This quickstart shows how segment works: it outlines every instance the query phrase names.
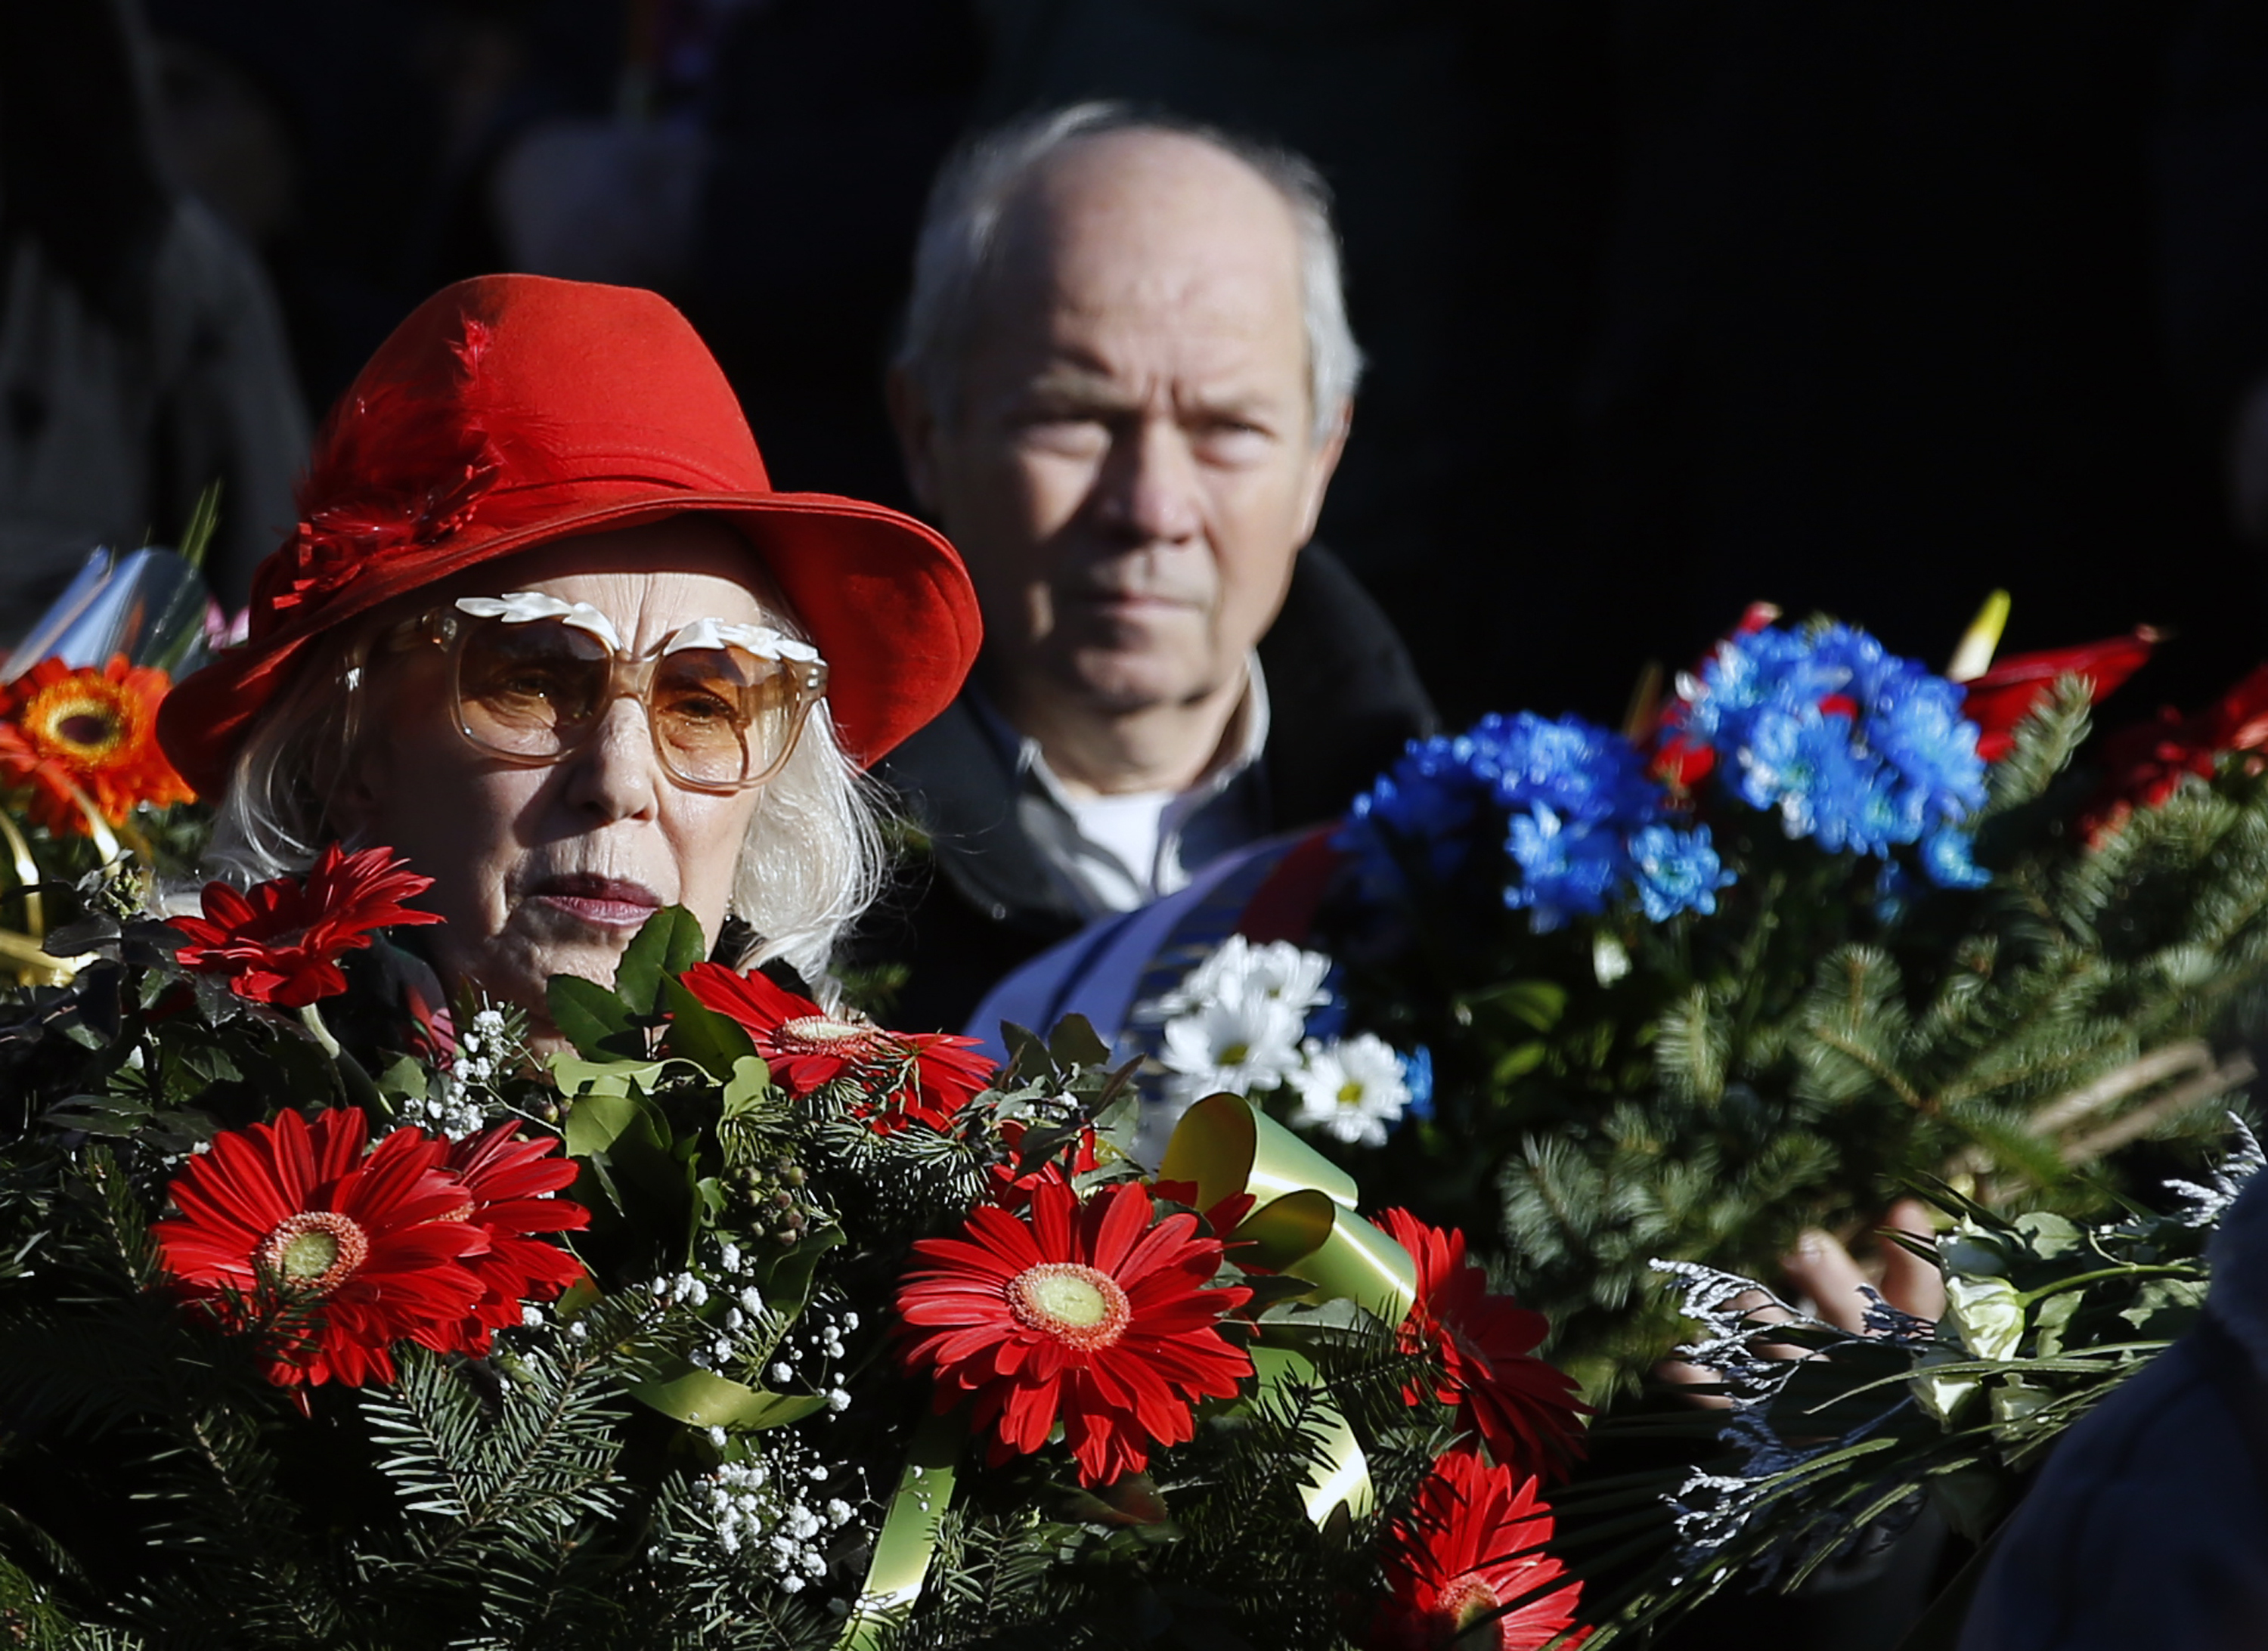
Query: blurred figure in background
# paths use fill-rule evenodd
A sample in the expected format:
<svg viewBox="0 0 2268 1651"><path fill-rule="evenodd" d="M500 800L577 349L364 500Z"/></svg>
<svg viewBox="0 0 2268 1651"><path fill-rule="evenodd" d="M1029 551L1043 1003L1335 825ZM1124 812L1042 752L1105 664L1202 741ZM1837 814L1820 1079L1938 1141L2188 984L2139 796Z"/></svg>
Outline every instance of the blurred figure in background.
<svg viewBox="0 0 2268 1651"><path fill-rule="evenodd" d="M891 402L915 494L963 552L984 614L986 638L973 685L881 769L931 838L931 876L875 953L911 970L895 1012L906 1024L957 1026L999 975L1092 919L1171 894L1209 860L1278 829L1334 817L1433 715L1401 641L1358 585L1309 538L1348 433L1360 357L1346 323L1327 195L1314 171L1295 156L1102 103L1029 120L976 144L941 176L924 223Z"/></svg>
<svg viewBox="0 0 2268 1651"><path fill-rule="evenodd" d="M291 490L309 433L274 301L257 262L206 207L177 193L162 173L154 142L148 44L128 0L0 0L0 641L11 640L49 602L95 545L126 549L179 534L199 492L216 478L225 485L222 520L208 569L225 601L241 605L254 565L295 520Z"/></svg>
<svg viewBox="0 0 2268 1651"><path fill-rule="evenodd" d="M743 5L718 41L709 89L711 163L703 188L687 285L688 311L718 354L782 483L911 505L878 384L889 357L924 199L938 167L961 132L983 69L982 43L973 0L762 0Z"/></svg>
<svg viewBox="0 0 2268 1651"><path fill-rule="evenodd" d="M157 41L160 153L171 176L218 214L264 261L281 303L308 405L328 406L395 324L430 292L453 279L514 265L490 210L492 174L515 134L570 99L575 75L536 34L535 20L562 10L566 0L143 0ZM574 44L619 60L621 24L597 18L572 34Z"/></svg>

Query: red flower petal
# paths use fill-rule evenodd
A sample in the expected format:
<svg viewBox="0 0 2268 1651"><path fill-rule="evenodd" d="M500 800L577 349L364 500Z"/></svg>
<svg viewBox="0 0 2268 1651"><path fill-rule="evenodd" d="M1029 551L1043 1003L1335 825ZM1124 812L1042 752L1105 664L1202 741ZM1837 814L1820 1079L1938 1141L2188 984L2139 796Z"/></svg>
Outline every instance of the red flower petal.
<svg viewBox="0 0 2268 1651"><path fill-rule="evenodd" d="M1059 1420L1083 1484L1098 1485L1145 1467L1152 1444L1182 1442L1192 1436L1194 1399L1233 1396L1252 1368L1248 1355L1220 1336L1219 1318L1249 1298L1247 1289L1206 1287L1223 1254L1219 1240L1197 1236L1195 1218L1179 1214L1160 1222L1148 1190L1130 1183L1101 1189L1083 1208L1061 1173L1050 1168L1034 1189L1027 1220L990 1205L973 1210L961 1237L917 1243L923 1263L902 1282L896 1301L901 1323L929 1330L901 1344L905 1366L934 1375L940 1412L965 1396L976 1428L991 1433L987 1458L996 1464L1039 1448Z"/></svg>
<svg viewBox="0 0 2268 1651"><path fill-rule="evenodd" d="M182 966L227 978L233 992L250 1000L297 1009L344 991L346 982L335 962L346 951L368 947L374 930L395 925L440 922L438 915L411 910L401 903L430 888L431 880L410 871L387 849L375 848L344 856L335 843L324 850L305 879L278 878L241 893L222 883L208 884L202 894L203 918L176 918L173 925L188 943L174 953Z"/></svg>
<svg viewBox="0 0 2268 1651"><path fill-rule="evenodd" d="M1457 1408L1459 1424L1485 1446L1493 1460L1526 1476L1561 1477L1585 1453L1580 1417L1590 1412L1574 1397L1578 1383L1533 1353L1550 1327L1542 1315L1521 1308L1511 1298L1488 1294L1484 1271L1466 1262L1463 1234L1432 1227L1402 1209L1382 1212L1380 1223L1417 1261L1418 1298L1402 1330L1405 1351L1431 1352L1441 1364L1442 1380L1432 1396ZM1413 1404L1427 1396L1413 1384L1404 1396Z"/></svg>
<svg viewBox="0 0 2268 1651"><path fill-rule="evenodd" d="M1381 1613L1373 1642L1382 1651L1432 1651L1443 1646L1494 1646L1500 1651L1534 1651L1573 1627L1581 1586L1550 1587L1565 1574L1563 1563L1545 1550L1554 1532L1550 1512L1537 1499L1535 1481L1462 1452L1438 1460L1405 1517L1395 1524L1384 1554L1390 1596ZM1527 1601L1508 1612L1499 1610L1517 1600Z"/></svg>

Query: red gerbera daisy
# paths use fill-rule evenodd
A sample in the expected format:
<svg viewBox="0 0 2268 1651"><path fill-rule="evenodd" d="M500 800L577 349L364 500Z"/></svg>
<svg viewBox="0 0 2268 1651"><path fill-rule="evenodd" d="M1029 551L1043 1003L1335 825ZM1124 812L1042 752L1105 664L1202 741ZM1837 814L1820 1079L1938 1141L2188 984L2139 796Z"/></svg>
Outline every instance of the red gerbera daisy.
<svg viewBox="0 0 2268 1651"><path fill-rule="evenodd" d="M488 1239L487 1249L468 1256L464 1264L482 1283L483 1292L465 1328L466 1339L477 1352L487 1352L491 1330L520 1323L522 1302L554 1299L585 1273L581 1263L568 1250L527 1235L577 1230L588 1226L590 1213L583 1206L554 1196L575 1180L578 1168L564 1156L552 1156L556 1140L514 1139L518 1124L508 1123L448 1147L445 1166L458 1177L470 1205L463 1219L481 1229Z"/></svg>
<svg viewBox="0 0 2268 1651"><path fill-rule="evenodd" d="M1104 1187L1083 1207L1058 1173L1035 1187L1027 1220L987 1205L973 1211L961 1236L917 1243L930 1265L906 1277L896 1296L901 1322L917 1329L902 1352L908 1368L934 1370L939 1413L968 1397L979 1430L991 1430L988 1456L993 1466L1039 1449L1060 1419L1083 1485L1102 1485L1146 1466L1150 1443L1182 1443L1193 1435L1193 1400L1232 1397L1252 1367L1248 1356L1222 1336L1217 1321L1250 1297L1243 1287L1206 1287L1223 1256L1219 1241L1197 1237L1196 1217L1179 1213L1157 1221L1149 1191L1135 1183Z"/></svg>
<svg viewBox="0 0 2268 1651"><path fill-rule="evenodd" d="M203 918L177 917L171 924L191 942L175 953L177 962L198 971L227 976L232 991L252 1001L297 1008L344 991L347 983L335 961L346 951L369 947L372 932L390 925L438 923L442 918L401 905L430 887L433 880L413 872L387 848L375 847L346 856L335 844L326 848L305 878L276 878L241 893L224 883L208 883L202 893Z"/></svg>
<svg viewBox="0 0 2268 1651"><path fill-rule="evenodd" d="M122 824L136 806L164 807L193 800L195 793L173 769L156 742L157 708L170 688L169 677L158 668L132 666L122 653L101 667L72 667L55 659L41 660L13 682L0 685L0 782L27 788L29 817L57 834L89 835L90 825L74 794L83 795L109 823Z"/></svg>
<svg viewBox="0 0 2268 1651"><path fill-rule="evenodd" d="M1082 1125L1075 1136L1058 1148L1054 1160L1018 1172L1014 1155L1021 1151L1029 1127L1021 1120L999 1120L996 1127L1002 1143L1011 1155L1010 1161L992 1164L987 1169L989 1201L1010 1211L1019 1211L1028 1205L1034 1190L1063 1166L1073 1176L1095 1170L1100 1161L1097 1134L1092 1125Z"/></svg>
<svg viewBox="0 0 2268 1651"><path fill-rule="evenodd" d="M467 1264L490 1240L467 1219L466 1183L443 1166L448 1144L408 1128L390 1134L364 1157L365 1119L357 1109L323 1112L310 1124L296 1112L217 1137L210 1151L192 1161L169 1190L178 1217L153 1224L165 1265L186 1296L204 1301L235 1328L247 1311L281 1297L312 1308L304 1330L276 1350L269 1377L279 1384L392 1381L391 1343L409 1338L442 1351L468 1350L461 1327L483 1298L482 1280Z"/></svg>
<svg viewBox="0 0 2268 1651"><path fill-rule="evenodd" d="M804 1096L847 1075L874 1098L857 1109L878 1132L887 1133L911 1120L942 1131L990 1080L991 1066L976 1050L979 1040L942 1034L907 1034L829 1015L816 1003L776 984L758 971L745 975L706 961L686 971L681 983L700 1003L742 1025L775 1080L793 1095Z"/></svg>
<svg viewBox="0 0 2268 1651"><path fill-rule="evenodd" d="M1460 1424L1484 1442L1492 1459L1525 1475L1562 1476L1584 1453L1582 1426L1577 1419L1590 1412L1573 1397L1578 1383L1533 1352L1550 1328L1545 1316L1487 1291L1484 1270L1467 1262L1464 1235L1430 1227L1402 1209L1384 1211L1381 1222L1417 1263L1418 1299L1400 1333L1405 1352L1431 1353L1441 1365L1442 1378L1432 1397L1458 1407ZM1426 1396L1414 1383L1404 1395L1414 1404Z"/></svg>
<svg viewBox="0 0 2268 1651"><path fill-rule="evenodd" d="M1580 1583L1540 1593L1565 1573L1562 1562L1544 1551L1554 1532L1549 1508L1537 1500L1535 1480L1461 1451L1440 1458L1419 1490L1409 1515L1394 1527L1384 1554L1391 1597L1381 1611L1374 1641L1381 1651L1441 1651L1445 1647L1495 1647L1497 1651L1534 1651L1573 1627Z"/></svg>

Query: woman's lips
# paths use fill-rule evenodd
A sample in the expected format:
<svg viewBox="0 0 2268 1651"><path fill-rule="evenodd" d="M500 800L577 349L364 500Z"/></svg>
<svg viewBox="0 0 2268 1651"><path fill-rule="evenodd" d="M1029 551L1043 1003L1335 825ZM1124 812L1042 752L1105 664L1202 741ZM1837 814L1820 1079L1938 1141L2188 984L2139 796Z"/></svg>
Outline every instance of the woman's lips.
<svg viewBox="0 0 2268 1651"><path fill-rule="evenodd" d="M633 930L642 925L664 903L655 891L636 882L585 874L574 874L548 878L536 886L530 897L595 927Z"/></svg>

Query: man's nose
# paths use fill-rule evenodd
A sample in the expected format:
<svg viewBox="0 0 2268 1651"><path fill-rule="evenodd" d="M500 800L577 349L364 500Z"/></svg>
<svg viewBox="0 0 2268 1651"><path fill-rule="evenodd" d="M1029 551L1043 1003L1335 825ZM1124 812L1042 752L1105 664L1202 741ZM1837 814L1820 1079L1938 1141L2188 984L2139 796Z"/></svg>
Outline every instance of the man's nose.
<svg viewBox="0 0 2268 1651"><path fill-rule="evenodd" d="M1197 461L1188 434L1170 417L1142 418L1114 440L1099 483L1099 512L1105 524L1141 543L1179 543L1197 536L1204 527Z"/></svg>
<svg viewBox="0 0 2268 1651"><path fill-rule="evenodd" d="M645 706L627 693L613 700L582 745L565 760L571 764L563 800L578 813L594 816L602 823L651 815L656 807L661 780Z"/></svg>

